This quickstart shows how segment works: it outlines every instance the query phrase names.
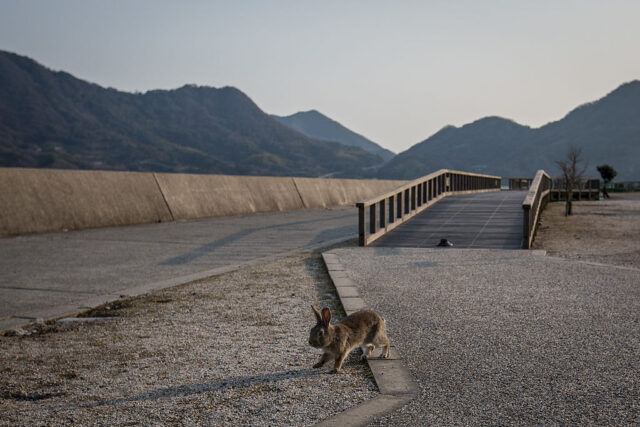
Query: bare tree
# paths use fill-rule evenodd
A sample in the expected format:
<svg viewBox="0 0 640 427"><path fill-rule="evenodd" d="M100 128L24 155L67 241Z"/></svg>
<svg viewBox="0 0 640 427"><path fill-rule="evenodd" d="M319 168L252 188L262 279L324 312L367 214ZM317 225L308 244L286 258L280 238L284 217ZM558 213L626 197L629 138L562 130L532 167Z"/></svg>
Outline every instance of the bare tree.
<svg viewBox="0 0 640 427"><path fill-rule="evenodd" d="M555 162L561 168L563 175L563 181L565 189L566 204L565 209L565 216L572 215L572 207L573 189L579 187L582 182L583 176L587 168L587 164L585 164L583 168L580 164L582 163L581 156L582 150L578 147L570 145L568 151L566 159Z"/></svg>

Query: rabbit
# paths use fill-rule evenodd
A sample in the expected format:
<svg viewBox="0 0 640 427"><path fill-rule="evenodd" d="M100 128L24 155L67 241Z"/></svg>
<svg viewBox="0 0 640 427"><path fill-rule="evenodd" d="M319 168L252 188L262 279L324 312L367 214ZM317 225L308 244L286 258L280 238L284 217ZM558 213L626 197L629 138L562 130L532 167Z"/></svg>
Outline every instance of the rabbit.
<svg viewBox="0 0 640 427"><path fill-rule="evenodd" d="M359 346L363 349L361 360L368 358L376 346L385 346L382 357L389 358L390 342L386 334L386 325L384 319L376 312L369 310L361 310L350 315L334 325L330 325L331 313L329 308L323 308L321 312L311 305L318 323L310 330L309 343L313 348L321 348L324 352L319 361L312 368L320 368L333 357L335 359L334 372L339 373L345 358L352 350Z"/></svg>

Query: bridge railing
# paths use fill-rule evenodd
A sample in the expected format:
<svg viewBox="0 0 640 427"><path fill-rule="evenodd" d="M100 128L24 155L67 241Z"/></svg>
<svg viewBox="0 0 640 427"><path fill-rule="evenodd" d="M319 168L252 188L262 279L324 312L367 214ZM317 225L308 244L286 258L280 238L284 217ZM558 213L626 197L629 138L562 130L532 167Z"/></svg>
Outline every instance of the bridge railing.
<svg viewBox="0 0 640 427"><path fill-rule="evenodd" d="M500 191L501 177L443 169L422 177L380 195L356 204L359 211L359 246L366 246L443 198L450 195L496 191Z"/></svg>
<svg viewBox="0 0 640 427"><path fill-rule="evenodd" d="M552 184L552 180L548 174L543 170L538 170L527 195L522 205L524 217L523 224L523 235L522 248L526 250L530 248L534 238L540 213L544 208L548 202Z"/></svg>

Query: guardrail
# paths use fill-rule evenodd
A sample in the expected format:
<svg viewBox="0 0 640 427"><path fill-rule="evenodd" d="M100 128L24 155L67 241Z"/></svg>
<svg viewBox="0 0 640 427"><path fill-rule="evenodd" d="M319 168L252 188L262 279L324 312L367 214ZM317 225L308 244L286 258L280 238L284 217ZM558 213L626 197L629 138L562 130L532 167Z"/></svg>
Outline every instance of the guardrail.
<svg viewBox="0 0 640 427"><path fill-rule="evenodd" d="M359 246L366 246L443 198L455 194L478 193L492 191L500 191L501 177L443 169L422 177L396 188L383 194L356 204L359 211Z"/></svg>
<svg viewBox="0 0 640 427"><path fill-rule="evenodd" d="M573 201L592 200L599 200L600 194L600 179L590 179L578 184L573 188L571 197ZM562 201L566 201L567 196L564 179L560 178L552 179L552 184L550 198L550 202Z"/></svg>
<svg viewBox="0 0 640 427"><path fill-rule="evenodd" d="M538 170L527 195L522 205L524 217L523 226L523 235L522 248L526 250L530 248L534 238L540 212L543 210L549 200L551 189L552 180L548 174L543 170Z"/></svg>

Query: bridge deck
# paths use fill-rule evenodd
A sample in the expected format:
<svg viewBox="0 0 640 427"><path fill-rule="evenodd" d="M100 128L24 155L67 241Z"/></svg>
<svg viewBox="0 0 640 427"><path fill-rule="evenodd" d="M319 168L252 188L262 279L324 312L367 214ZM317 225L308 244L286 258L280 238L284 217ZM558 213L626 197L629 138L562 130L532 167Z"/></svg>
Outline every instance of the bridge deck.
<svg viewBox="0 0 640 427"><path fill-rule="evenodd" d="M449 197L439 202L375 241L371 246L420 247L435 247L443 237L453 243L455 248L482 248L515 249L520 248L523 234L523 222L522 203L527 193L523 191L502 191Z"/></svg>

